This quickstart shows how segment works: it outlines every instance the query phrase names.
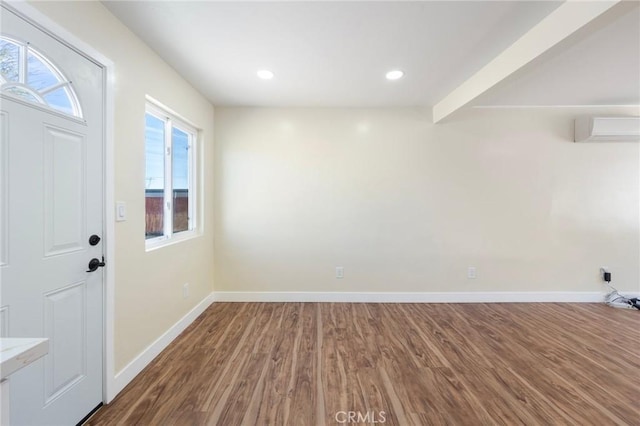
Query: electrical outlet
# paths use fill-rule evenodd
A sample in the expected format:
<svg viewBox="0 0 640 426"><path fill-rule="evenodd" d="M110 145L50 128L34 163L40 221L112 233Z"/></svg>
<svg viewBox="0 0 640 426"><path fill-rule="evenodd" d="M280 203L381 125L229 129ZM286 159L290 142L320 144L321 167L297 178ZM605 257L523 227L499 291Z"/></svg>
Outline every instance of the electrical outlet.
<svg viewBox="0 0 640 426"><path fill-rule="evenodd" d="M471 266L469 267L468 268L468 275L467 273L468 279L476 279L477 277L477 272L476 267Z"/></svg>
<svg viewBox="0 0 640 426"><path fill-rule="evenodd" d="M344 268L341 266L339 266L335 268L336 273L336 277L337 279L341 279L344 278Z"/></svg>
<svg viewBox="0 0 640 426"><path fill-rule="evenodd" d="M183 286L183 299L187 299L189 296L189 283L185 283Z"/></svg>

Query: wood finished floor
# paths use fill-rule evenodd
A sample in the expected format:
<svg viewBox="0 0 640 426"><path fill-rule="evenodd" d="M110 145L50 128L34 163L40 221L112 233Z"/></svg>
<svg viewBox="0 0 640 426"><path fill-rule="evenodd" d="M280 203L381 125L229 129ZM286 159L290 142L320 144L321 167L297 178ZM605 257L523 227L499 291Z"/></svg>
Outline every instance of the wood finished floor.
<svg viewBox="0 0 640 426"><path fill-rule="evenodd" d="M619 424L640 425L640 312L613 309L599 304L382 304L316 303L215 303L150 364L111 404L100 409L87 425L331 425L348 419L348 411L358 412L369 424L402 425L518 425L598 425Z"/></svg>

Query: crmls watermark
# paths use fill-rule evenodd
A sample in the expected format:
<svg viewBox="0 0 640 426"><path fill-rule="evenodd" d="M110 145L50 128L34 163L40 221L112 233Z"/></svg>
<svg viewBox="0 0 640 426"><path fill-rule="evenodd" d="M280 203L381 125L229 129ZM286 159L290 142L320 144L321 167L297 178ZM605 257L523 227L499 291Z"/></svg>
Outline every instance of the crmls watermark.
<svg viewBox="0 0 640 426"><path fill-rule="evenodd" d="M369 424L386 423L386 411L369 411L365 412L355 411L338 411L334 417L337 423L343 424L350 423L365 423Z"/></svg>

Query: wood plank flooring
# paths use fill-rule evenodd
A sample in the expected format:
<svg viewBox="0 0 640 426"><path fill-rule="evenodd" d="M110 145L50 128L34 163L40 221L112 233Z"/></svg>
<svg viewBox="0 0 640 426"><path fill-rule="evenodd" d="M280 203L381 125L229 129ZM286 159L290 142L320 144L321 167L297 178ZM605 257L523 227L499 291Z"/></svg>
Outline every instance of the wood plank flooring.
<svg viewBox="0 0 640 426"><path fill-rule="evenodd" d="M150 364L112 403L99 410L86 424L93 425L325 425L335 424L446 425L640 425L640 312L613 309L599 304L409 304L289 303L215 303Z"/></svg>

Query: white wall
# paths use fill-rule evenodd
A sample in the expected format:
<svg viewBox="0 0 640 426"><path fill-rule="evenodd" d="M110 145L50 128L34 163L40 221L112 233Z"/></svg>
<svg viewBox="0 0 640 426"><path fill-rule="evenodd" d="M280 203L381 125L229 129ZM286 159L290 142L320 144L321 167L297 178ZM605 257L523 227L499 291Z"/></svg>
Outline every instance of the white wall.
<svg viewBox="0 0 640 426"><path fill-rule="evenodd" d="M213 106L186 82L97 1L85 2L33 2L33 6L114 62L115 110L115 199L126 202L128 221L116 223L115 320L115 371L120 371L149 345L165 332L196 305L211 293L213 284L213 228L212 224L213 201L211 196L213 173ZM145 252L144 185L145 164L144 155L144 129L145 95L150 95L197 125L202 131L202 167L200 179L203 189L204 232L201 237L150 252ZM182 299L183 283L190 283L190 298Z"/></svg>
<svg viewBox="0 0 640 426"><path fill-rule="evenodd" d="M599 266L610 266L617 287L637 291L640 283L639 268L639 143L573 144L573 120L578 114L601 113L638 114L638 109L469 109L443 124L431 125L429 111L410 109L298 109L216 108L215 203L215 291L413 292L490 291L600 291ZM334 266L344 266L345 279L335 279ZM477 267L477 280L467 279L467 266Z"/></svg>

